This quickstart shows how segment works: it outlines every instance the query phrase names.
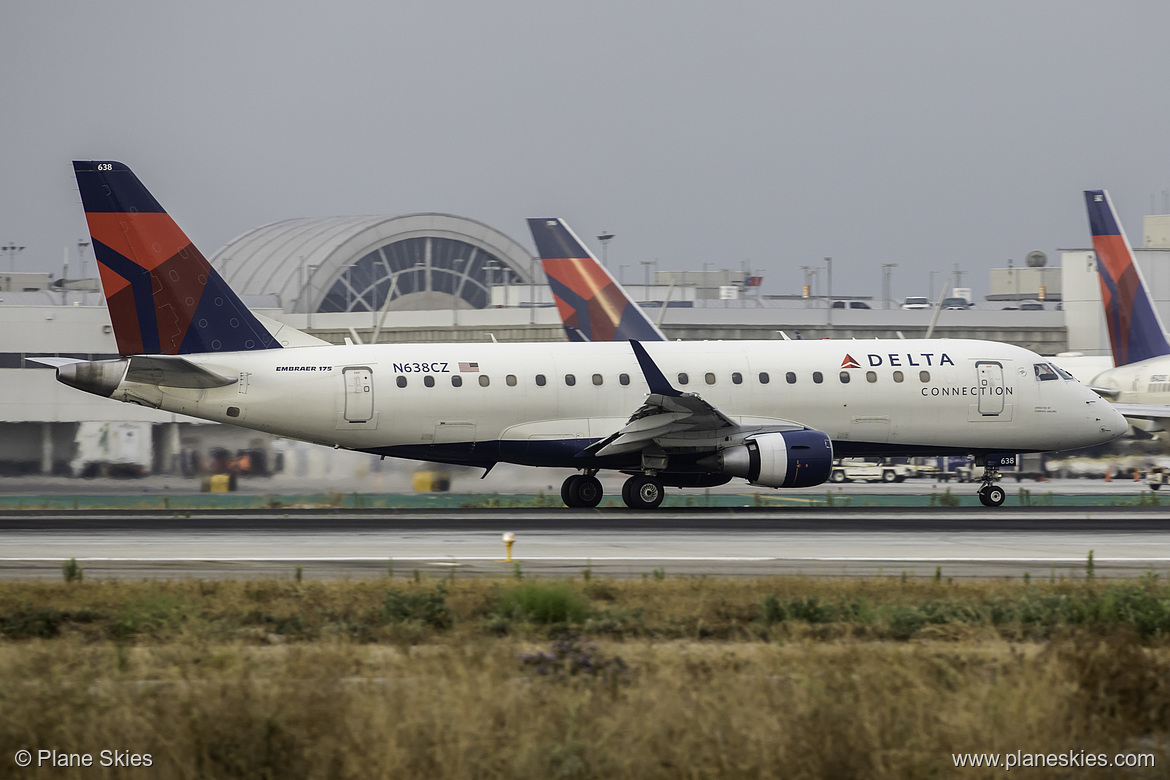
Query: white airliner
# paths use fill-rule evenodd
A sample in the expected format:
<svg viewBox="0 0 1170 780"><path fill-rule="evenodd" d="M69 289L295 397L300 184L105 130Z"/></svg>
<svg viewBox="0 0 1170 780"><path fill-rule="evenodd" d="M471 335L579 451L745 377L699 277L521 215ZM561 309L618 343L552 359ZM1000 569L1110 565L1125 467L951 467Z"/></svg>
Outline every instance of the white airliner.
<svg viewBox="0 0 1170 780"><path fill-rule="evenodd" d="M1149 430L1166 430L1170 423L1170 341L1150 295L1144 278L1107 191L1091 190L1084 193L1101 287L1102 298L1115 367L1107 369L1093 378L1091 386L1114 403L1120 412L1135 420L1147 420L1153 424L1141 426Z"/></svg>
<svg viewBox="0 0 1170 780"><path fill-rule="evenodd" d="M630 475L621 492L628 507L655 508L662 502L665 487L706 487L741 478L761 487L792 488L818 485L829 477L833 457L897 454L974 454L985 466L980 498L986 506L1002 505L1005 493L996 483L999 468L1017 453L1085 447L1110 441L1125 433L1126 422L1108 403L1036 354L1015 346L972 340L668 342L283 346L246 308L125 164L75 161L74 165L122 359L60 365L57 378L76 388L120 400L335 447L397 457L491 467L498 462L578 469L561 487L567 506L596 506L604 496L596 472L610 468Z"/></svg>

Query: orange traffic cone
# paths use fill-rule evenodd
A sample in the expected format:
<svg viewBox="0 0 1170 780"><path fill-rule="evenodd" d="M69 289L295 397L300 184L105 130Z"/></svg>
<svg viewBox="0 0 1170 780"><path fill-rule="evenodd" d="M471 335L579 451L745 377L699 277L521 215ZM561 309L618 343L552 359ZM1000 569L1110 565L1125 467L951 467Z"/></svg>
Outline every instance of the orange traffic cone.
<svg viewBox="0 0 1170 780"><path fill-rule="evenodd" d="M1105 476L1105 481L1108 482L1112 482L1112 479L1111 470L1107 470Z"/></svg>

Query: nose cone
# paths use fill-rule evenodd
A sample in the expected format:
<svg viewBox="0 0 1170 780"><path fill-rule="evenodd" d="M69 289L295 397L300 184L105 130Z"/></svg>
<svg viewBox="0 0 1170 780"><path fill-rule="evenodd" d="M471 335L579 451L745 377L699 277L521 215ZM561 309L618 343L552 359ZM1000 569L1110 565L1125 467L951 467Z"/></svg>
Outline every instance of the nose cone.
<svg viewBox="0 0 1170 780"><path fill-rule="evenodd" d="M1121 413L1106 401L1102 400L1101 402L1105 407L1101 424L1103 433L1107 432L1111 434L1108 440L1111 441L1120 437L1128 431L1129 423Z"/></svg>

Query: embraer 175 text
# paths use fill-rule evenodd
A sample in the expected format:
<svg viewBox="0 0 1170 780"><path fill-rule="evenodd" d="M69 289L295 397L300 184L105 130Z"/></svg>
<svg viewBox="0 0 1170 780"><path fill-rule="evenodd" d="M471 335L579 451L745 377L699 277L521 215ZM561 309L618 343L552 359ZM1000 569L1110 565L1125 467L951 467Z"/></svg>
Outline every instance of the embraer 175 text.
<svg viewBox="0 0 1170 780"><path fill-rule="evenodd" d="M608 468L628 474L622 496L628 507L653 508L662 502L665 486L706 488L740 477L755 485L779 488L811 487L827 480L834 455L974 454L985 466L981 499L986 505L1002 505L1005 491L995 483L1004 454L1075 448L1109 442L1126 432L1126 421L1105 401L1028 349L974 340L653 342L281 346L308 341L277 338L237 297L130 170L119 162L74 162L121 359L60 365L57 378L75 388L120 400L326 445L382 455L490 467L499 462L578 469L561 487L568 506L596 506L603 498L597 472Z"/></svg>

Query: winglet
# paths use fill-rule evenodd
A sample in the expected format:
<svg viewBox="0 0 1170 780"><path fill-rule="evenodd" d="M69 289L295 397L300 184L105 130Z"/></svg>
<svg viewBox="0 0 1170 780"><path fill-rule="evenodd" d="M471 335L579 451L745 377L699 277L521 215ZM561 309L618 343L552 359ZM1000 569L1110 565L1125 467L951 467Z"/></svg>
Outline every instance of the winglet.
<svg viewBox="0 0 1170 780"><path fill-rule="evenodd" d="M666 341L665 336L606 269L594 257L562 219L539 218L527 220L569 339L573 341L618 341L632 339L643 341Z"/></svg>
<svg viewBox="0 0 1170 780"><path fill-rule="evenodd" d="M651 393L671 397L681 397L683 393L672 387L662 372L650 357L642 344L635 340L630 340L630 344L633 350L645 377Z"/></svg>
<svg viewBox="0 0 1170 780"><path fill-rule="evenodd" d="M281 346L245 306L129 168L115 161L74 161L74 169L89 228L116 340L120 354L176 354L269 349Z"/></svg>
<svg viewBox="0 0 1170 780"><path fill-rule="evenodd" d="M1101 286L1101 291L1115 365L1121 366L1170 353L1170 348L1163 325L1149 296L1147 287L1107 191L1091 190L1084 193Z"/></svg>

